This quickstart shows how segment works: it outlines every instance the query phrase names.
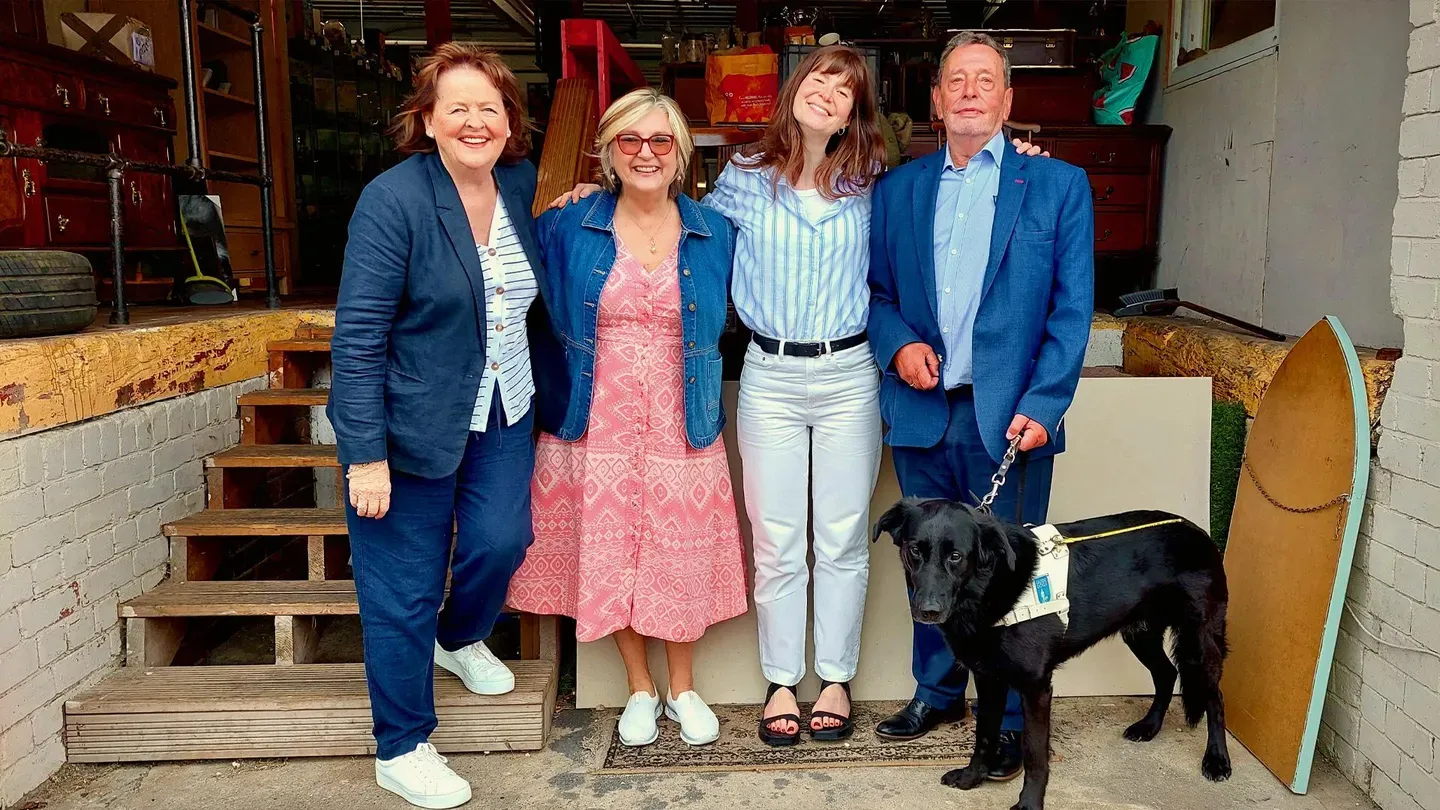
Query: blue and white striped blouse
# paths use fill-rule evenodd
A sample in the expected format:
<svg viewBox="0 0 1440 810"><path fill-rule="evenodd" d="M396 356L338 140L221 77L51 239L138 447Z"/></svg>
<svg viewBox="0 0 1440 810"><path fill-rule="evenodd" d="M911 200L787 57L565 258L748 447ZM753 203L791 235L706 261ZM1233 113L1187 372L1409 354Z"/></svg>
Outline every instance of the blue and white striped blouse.
<svg viewBox="0 0 1440 810"><path fill-rule="evenodd" d="M470 429L479 432L485 431L494 399L498 392L499 406L503 407L503 425L514 425L528 412L535 392L526 327L526 313L537 296L538 287L533 270L506 209L501 194L497 196L487 245L477 245L484 278L486 310L486 359Z"/></svg>
<svg viewBox="0 0 1440 810"><path fill-rule="evenodd" d="M767 337L789 341L820 341L844 338L866 330L869 299L868 279L871 196L869 188L861 195L842 197L812 220L802 199L782 177L772 197L771 169L759 170L731 162L723 169L712 190L700 202L727 216L739 229L732 285L732 298L741 321L753 331Z"/></svg>

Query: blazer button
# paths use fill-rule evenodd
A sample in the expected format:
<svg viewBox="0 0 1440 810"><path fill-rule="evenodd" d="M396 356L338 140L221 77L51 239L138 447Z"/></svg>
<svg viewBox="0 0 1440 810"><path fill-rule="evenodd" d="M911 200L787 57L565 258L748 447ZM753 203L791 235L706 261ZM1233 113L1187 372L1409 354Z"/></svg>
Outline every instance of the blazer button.
<svg viewBox="0 0 1440 810"><path fill-rule="evenodd" d="M692 312L696 310L696 303L692 302L688 304L688 310Z"/></svg>

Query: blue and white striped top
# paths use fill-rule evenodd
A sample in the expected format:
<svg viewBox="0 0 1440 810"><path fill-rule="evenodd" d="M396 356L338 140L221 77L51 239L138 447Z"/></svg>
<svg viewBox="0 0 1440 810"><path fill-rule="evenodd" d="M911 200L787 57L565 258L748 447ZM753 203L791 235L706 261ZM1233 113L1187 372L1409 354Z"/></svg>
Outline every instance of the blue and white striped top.
<svg viewBox="0 0 1440 810"><path fill-rule="evenodd" d="M726 165L709 194L700 202L725 215L739 229L731 294L740 320L754 332L775 339L807 342L840 339L866 330L870 292L868 286L871 191L841 198L812 219L802 198L782 177L772 197L771 169L759 170L731 162Z"/></svg>
<svg viewBox="0 0 1440 810"><path fill-rule="evenodd" d="M506 210L502 197L498 194L487 244L476 245L484 275L486 310L486 361L470 426L471 431L485 432L494 395L498 389L506 425L516 424L529 410L535 392L526 327L526 313L537 296L538 286L530 263Z"/></svg>

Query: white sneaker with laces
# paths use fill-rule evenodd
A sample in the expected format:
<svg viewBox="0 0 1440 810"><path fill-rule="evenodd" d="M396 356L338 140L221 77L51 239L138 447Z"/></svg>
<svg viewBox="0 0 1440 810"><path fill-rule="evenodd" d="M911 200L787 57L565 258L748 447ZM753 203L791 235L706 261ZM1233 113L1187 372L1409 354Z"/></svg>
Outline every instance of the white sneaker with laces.
<svg viewBox="0 0 1440 810"><path fill-rule="evenodd" d="M376 781L379 786L402 797L412 805L431 810L444 810L462 805L469 801L472 795L470 784L448 767L446 758L440 755L433 745L422 743L413 751L390 760L375 760Z"/></svg>
<svg viewBox="0 0 1440 810"><path fill-rule="evenodd" d="M704 745L714 742L719 737L719 726L718 719L711 709L693 690L684 692L677 698L672 698L667 690L666 702L664 713L670 719L680 724L682 740L693 746Z"/></svg>
<svg viewBox="0 0 1440 810"><path fill-rule="evenodd" d="M434 650L435 662L443 668L459 677L469 691L481 695L501 695L511 692L515 687L514 674L488 648L482 640L453 652L444 650L437 641Z"/></svg>
<svg viewBox="0 0 1440 810"><path fill-rule="evenodd" d="M661 700L658 694L650 694L643 692L636 692L631 695L618 722L618 732L621 742L628 746L642 746L654 743L658 738L659 731L657 722L662 712Z"/></svg>

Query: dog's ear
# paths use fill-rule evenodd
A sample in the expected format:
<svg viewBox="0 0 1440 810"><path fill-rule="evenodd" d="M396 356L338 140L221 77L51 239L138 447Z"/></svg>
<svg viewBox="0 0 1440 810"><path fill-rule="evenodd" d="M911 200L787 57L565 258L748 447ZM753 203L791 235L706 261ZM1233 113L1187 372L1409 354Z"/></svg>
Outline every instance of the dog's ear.
<svg viewBox="0 0 1440 810"><path fill-rule="evenodd" d="M978 556L981 565L987 565L993 560L1000 559L1011 572L1016 569L1016 559L1013 545L1008 535L1010 528L991 517L981 517L976 521L979 533Z"/></svg>
<svg viewBox="0 0 1440 810"><path fill-rule="evenodd" d="M897 546L901 543L901 535L912 516L918 511L917 506L923 499L912 497L907 497L898 501L877 520L872 532L872 543L876 541L882 533L889 533Z"/></svg>

